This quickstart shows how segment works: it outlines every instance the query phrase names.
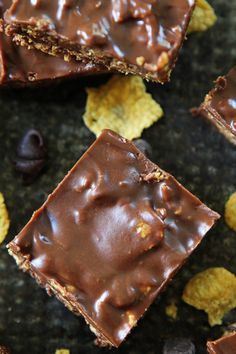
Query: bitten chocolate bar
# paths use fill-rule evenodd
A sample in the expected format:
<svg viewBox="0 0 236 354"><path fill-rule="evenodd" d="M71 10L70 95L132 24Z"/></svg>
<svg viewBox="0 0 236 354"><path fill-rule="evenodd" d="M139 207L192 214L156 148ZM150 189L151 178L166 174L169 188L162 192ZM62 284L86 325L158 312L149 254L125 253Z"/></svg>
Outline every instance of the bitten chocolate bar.
<svg viewBox="0 0 236 354"><path fill-rule="evenodd" d="M28 50L26 47L20 47L13 43L11 38L7 36L2 32L0 32L0 85L16 85L14 86L22 85L26 86L46 81L49 82L56 79L77 77L105 72L105 68L100 67L90 63L77 62L73 61L67 62L60 58L50 56L35 49ZM0 0L0 18L2 18L4 12L11 4L13 0ZM2 22L2 31L4 30L4 26Z"/></svg>
<svg viewBox="0 0 236 354"><path fill-rule="evenodd" d="M216 86L210 92L206 97L204 103L199 107L199 112L218 128L220 132L224 134L228 140L235 144L236 144L236 66L225 76L219 77L216 81Z"/></svg>
<svg viewBox="0 0 236 354"><path fill-rule="evenodd" d="M49 294L53 293L71 310L76 314L82 314L102 345L112 345L118 347L150 305L198 245L219 216L184 188L170 175L146 158L132 143L109 130L105 130L71 170L39 210L34 213L30 221L8 246L9 252L16 260L20 268L30 273Z"/></svg>
<svg viewBox="0 0 236 354"><path fill-rule="evenodd" d="M124 73L130 73L140 75L144 78L161 82L167 81L177 59L179 51L183 43L195 4L195 0L147 0L143 1L119 0L110 1L104 0L92 0L88 1L80 0L71 1L45 0L32 1L28 0L16 0L6 13L4 18L8 25L6 31L20 45L29 45L52 55L61 56L66 60L73 58L79 60L84 59L100 65L104 65L109 69L114 69Z"/></svg>

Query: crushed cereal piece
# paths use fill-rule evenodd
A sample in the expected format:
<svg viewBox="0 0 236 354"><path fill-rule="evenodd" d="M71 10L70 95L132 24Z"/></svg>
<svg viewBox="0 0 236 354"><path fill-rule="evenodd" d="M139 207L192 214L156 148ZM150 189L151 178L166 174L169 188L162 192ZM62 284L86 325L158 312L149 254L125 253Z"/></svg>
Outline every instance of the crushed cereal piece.
<svg viewBox="0 0 236 354"><path fill-rule="evenodd" d="M98 88L91 88L87 89L88 96L84 118L85 123L92 132L98 136L103 129L107 128L112 130L129 139L137 138L141 136L143 129L150 127L155 122L164 114L160 106L151 96L146 90L145 84L141 78L136 76L123 76L115 75L104 85Z"/></svg>
<svg viewBox="0 0 236 354"><path fill-rule="evenodd" d="M191 305L200 310L204 310L208 315L208 321L211 326L222 324L222 319L226 313L236 307L236 276L224 268L210 268L197 274L189 281L184 290L182 299L188 304Z"/></svg>
<svg viewBox="0 0 236 354"><path fill-rule="evenodd" d="M66 349L57 349L55 353L56 354L70 354L70 350Z"/></svg>
<svg viewBox="0 0 236 354"><path fill-rule="evenodd" d="M225 205L225 221L228 226L235 231L236 231L236 192L232 194L228 200Z"/></svg>
<svg viewBox="0 0 236 354"><path fill-rule="evenodd" d="M167 307L166 305L165 311L166 315L171 318L171 319L176 320L178 312L178 309L176 304L174 303L176 302L171 302Z"/></svg>
<svg viewBox="0 0 236 354"><path fill-rule="evenodd" d="M151 227L147 224L142 222L138 224L137 227L137 232L141 237L142 238L146 238L149 234L150 236L151 231Z"/></svg>
<svg viewBox="0 0 236 354"><path fill-rule="evenodd" d="M136 59L137 66L138 65L142 66L145 62L145 58L142 56L138 57Z"/></svg>
<svg viewBox="0 0 236 354"><path fill-rule="evenodd" d="M214 25L217 19L217 17L211 5L205 0L197 0L196 2L196 6L193 12L192 18L189 25L188 32L188 33L205 31Z"/></svg>
<svg viewBox="0 0 236 354"><path fill-rule="evenodd" d="M8 212L5 204L3 195L4 194L0 193L0 244L2 243L7 235L9 229L10 223Z"/></svg>

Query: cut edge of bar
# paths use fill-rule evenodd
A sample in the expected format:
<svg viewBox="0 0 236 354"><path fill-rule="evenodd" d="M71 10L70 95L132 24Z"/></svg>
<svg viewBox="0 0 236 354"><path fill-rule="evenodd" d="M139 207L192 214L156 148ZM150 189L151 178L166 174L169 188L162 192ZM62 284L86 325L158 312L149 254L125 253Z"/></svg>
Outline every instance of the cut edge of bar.
<svg viewBox="0 0 236 354"><path fill-rule="evenodd" d="M48 279L43 282L39 275L34 270L30 263L29 259L25 258L20 251L16 251L17 244L16 246L13 239L7 246L8 251L9 255L13 257L18 267L24 272L29 274L37 283L41 288L45 289L48 295L51 296L53 295L62 303L73 313L77 316L82 316L89 327L91 331L96 337L97 344L101 347L114 347L118 348L118 345L111 340L106 336L102 334L100 330L87 314L84 313L78 304L76 306L76 301L68 298L71 294L62 287L59 283L55 281L49 282Z"/></svg>
<svg viewBox="0 0 236 354"><path fill-rule="evenodd" d="M209 103L211 100L211 96L207 94L205 101L201 105L199 109L199 113L217 128L220 133L225 136L226 139L233 144L236 145L236 133L235 135L229 125L227 125L217 111L213 110L209 105Z"/></svg>
<svg viewBox="0 0 236 354"><path fill-rule="evenodd" d="M15 24L7 24L5 27L5 33L9 36L11 36L14 42L18 45L28 47L28 49L34 48L50 55L62 57L66 61L74 60L81 61L91 61L95 64L105 66L110 71L115 70L126 75L130 74L139 76L148 81L158 82L158 83L163 84L169 81L171 73L175 66L177 60L177 56L171 61L168 52L163 51L165 58L163 57L163 62L158 71L148 71L148 69L138 65L128 63L124 60L118 59L108 55L104 56L102 50L90 49L85 46L80 46L70 43L69 43L58 36L50 35L50 33L42 34L42 30L39 30L38 27L30 26L23 27ZM179 46L181 49L185 36ZM167 63L164 62L166 57ZM50 42L47 41L50 37Z"/></svg>

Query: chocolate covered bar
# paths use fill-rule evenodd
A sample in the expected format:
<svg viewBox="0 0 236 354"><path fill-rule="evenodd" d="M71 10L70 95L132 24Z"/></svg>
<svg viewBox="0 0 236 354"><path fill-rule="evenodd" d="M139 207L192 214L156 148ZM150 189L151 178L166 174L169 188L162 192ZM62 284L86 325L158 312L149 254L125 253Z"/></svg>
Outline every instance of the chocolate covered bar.
<svg viewBox="0 0 236 354"><path fill-rule="evenodd" d="M208 353L211 354L235 354L236 352L236 332L229 335L223 337L215 341L209 341L207 344Z"/></svg>
<svg viewBox="0 0 236 354"><path fill-rule="evenodd" d="M168 283L198 245L219 216L202 203L182 186L171 176L149 160L129 141L109 130L105 130L71 170L39 210L34 213L30 221L8 246L9 252L16 260L20 268L30 273L49 294L54 294L71 310L76 314L82 314L96 336L100 345L110 345L118 347L161 291L165 288Z"/></svg>
<svg viewBox="0 0 236 354"><path fill-rule="evenodd" d="M6 31L18 44L30 46L52 55L61 56L66 60L73 58L79 60L83 59L104 65L109 69L114 69L124 73L130 73L140 75L144 78L163 83L167 81L177 59L178 53L183 43L195 3L195 0L146 0L142 1L120 0L109 1L105 0L92 0L88 1L80 0L71 1L45 0L32 1L28 0L16 0L7 12L4 17L8 25Z"/></svg>
<svg viewBox="0 0 236 354"><path fill-rule="evenodd" d="M236 65L226 76L220 77L216 80L216 86L210 92L206 97L204 102L200 107L199 112L218 128L218 130L226 136L226 138L234 144L236 144Z"/></svg>
<svg viewBox="0 0 236 354"><path fill-rule="evenodd" d="M29 85L33 83L37 83L40 81L48 81L65 77L67 78L86 75L96 74L100 72L106 72L105 68L100 67L93 64L73 61L67 62L60 58L50 56L35 49L29 50L25 47L20 47L13 43L11 38L7 36L3 33L3 22L2 25L2 32L0 32L0 85ZM0 0L0 18L2 17L4 12L11 4L13 0Z"/></svg>

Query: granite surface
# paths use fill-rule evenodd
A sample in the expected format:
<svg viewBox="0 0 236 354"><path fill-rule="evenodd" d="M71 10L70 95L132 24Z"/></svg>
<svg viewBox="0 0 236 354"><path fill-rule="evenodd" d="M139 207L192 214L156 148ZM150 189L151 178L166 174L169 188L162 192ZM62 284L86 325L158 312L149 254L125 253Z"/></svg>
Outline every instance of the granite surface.
<svg viewBox="0 0 236 354"><path fill-rule="evenodd" d="M223 325L210 328L205 314L183 303L180 298L184 285L196 273L209 267L222 266L236 273L236 234L225 225L223 218L218 222L168 288L151 307L143 319L121 347L117 350L97 349L93 343L94 338L82 319L74 316L55 299L47 296L44 290L39 289L32 279L18 270L13 260L7 253L5 246L24 225L36 208L40 205L95 138L84 125L82 119L86 98L85 87L101 84L107 77L99 77L66 82L53 87L47 87L31 90L7 90L0 92L0 191L4 193L11 218L11 229L7 239L0 249L0 343L10 346L13 353L52 354L58 348L69 348L72 354L103 353L142 354L161 354L165 338L180 336L191 337L197 348L197 354L206 354L205 344L207 339L219 337L231 323L236 323L236 314L234 310L225 317ZM192 118L189 109L199 104L208 90L212 87L212 81L220 74L226 73L236 62L235 32L236 28L236 1L212 0L219 19L215 27L207 32L191 35L185 44L170 83L164 86L153 84L147 84L148 89L162 105L165 111L165 118L144 132L143 137L150 142L154 150L153 160L176 177L182 183L211 207L222 214L224 210L224 204L230 194L236 190L236 151L234 146L229 143L213 128L200 118ZM46 139L49 153L48 165L44 173L30 186L23 186L19 177L14 174L11 161L14 156L17 141L25 130L32 127L40 129ZM173 321L165 315L165 308L174 298L179 309L177 321Z"/></svg>

